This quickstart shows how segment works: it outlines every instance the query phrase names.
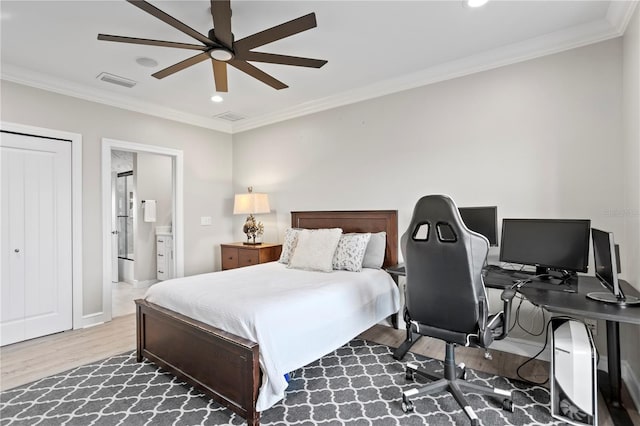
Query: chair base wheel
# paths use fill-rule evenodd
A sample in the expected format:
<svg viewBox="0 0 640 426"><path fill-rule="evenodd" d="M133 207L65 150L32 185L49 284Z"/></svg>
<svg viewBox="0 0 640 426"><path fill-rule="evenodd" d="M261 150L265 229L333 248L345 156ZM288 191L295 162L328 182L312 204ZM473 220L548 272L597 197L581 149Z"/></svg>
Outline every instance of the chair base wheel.
<svg viewBox="0 0 640 426"><path fill-rule="evenodd" d="M415 373L411 370L407 370L405 376L406 380L411 381L413 381L415 378Z"/></svg>
<svg viewBox="0 0 640 426"><path fill-rule="evenodd" d="M505 399L504 401L503 399L502 406L503 410L508 411L513 413L514 411L514 406L513 401L509 399Z"/></svg>
<svg viewBox="0 0 640 426"><path fill-rule="evenodd" d="M414 411L414 406L412 402L410 401L403 401L401 407L404 413L410 413Z"/></svg>
<svg viewBox="0 0 640 426"><path fill-rule="evenodd" d="M472 419L471 421L471 425L474 426L480 426L480 424L479 419Z"/></svg>

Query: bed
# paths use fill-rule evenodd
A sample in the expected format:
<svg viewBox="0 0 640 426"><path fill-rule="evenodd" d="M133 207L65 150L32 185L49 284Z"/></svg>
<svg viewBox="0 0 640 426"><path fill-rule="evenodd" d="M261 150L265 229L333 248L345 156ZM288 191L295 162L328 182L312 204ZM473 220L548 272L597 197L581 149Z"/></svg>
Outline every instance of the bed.
<svg viewBox="0 0 640 426"><path fill-rule="evenodd" d="M261 374L261 354L259 345L253 340L238 335L252 336L251 332L234 334L228 330L236 330L231 326L218 328L204 322L207 313L195 311L187 314L142 299L137 301L137 358L139 362L146 358L202 391L208 396L245 418L249 425L258 425L260 416L258 401L261 385L268 383L270 373ZM384 262L384 267L397 263L397 211L334 211L330 212L291 212L291 227L312 229L339 227L345 232L376 232L385 231L387 235ZM246 267L241 269L210 274L227 281L226 286L235 279L241 280L250 272ZM275 263L248 267L259 268L260 276L267 277L277 273L284 265ZM208 276L202 275L190 281L207 280ZM361 325L360 333L373 324ZM338 347L327 348L318 357ZM270 364L271 360L262 358L262 363ZM331 273L332 276L339 277L340 273ZM327 322L328 327L336 326ZM381 271L366 271L370 273Z"/></svg>

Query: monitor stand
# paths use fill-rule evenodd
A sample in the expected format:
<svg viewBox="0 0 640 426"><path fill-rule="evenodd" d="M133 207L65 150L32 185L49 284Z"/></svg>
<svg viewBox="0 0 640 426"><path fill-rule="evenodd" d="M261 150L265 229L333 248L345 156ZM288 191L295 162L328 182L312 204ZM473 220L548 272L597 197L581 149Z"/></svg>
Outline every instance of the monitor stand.
<svg viewBox="0 0 640 426"><path fill-rule="evenodd" d="M536 267L535 275L540 277L539 278L539 279L543 280L547 280L551 277L548 276L549 272L549 270L547 267L537 266Z"/></svg>
<svg viewBox="0 0 640 426"><path fill-rule="evenodd" d="M608 292L592 292L587 294L587 297L593 300L608 303L612 303L620 305L633 305L640 304L640 298L632 296L627 296L623 299L619 298L612 293Z"/></svg>

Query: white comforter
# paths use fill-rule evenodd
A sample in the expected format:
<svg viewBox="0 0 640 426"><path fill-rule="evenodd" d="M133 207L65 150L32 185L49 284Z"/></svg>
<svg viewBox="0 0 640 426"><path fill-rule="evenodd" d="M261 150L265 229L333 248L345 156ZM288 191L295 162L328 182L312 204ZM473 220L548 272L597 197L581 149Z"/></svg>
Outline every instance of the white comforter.
<svg viewBox="0 0 640 426"><path fill-rule="evenodd" d="M384 271L364 268L362 272L334 271L330 273L305 271L286 268L283 264L273 262L254 266L170 280L153 285L146 293L145 300L259 343L260 366L264 375L257 402L257 411L264 411L283 398L287 385L284 375L308 364L343 345L362 332L399 309L399 292L391 277Z"/></svg>

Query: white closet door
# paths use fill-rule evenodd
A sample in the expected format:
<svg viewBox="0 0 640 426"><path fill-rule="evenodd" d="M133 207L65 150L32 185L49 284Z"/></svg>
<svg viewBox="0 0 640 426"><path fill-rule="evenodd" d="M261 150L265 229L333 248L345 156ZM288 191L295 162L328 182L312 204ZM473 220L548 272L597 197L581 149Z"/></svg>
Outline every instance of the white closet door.
<svg viewBox="0 0 640 426"><path fill-rule="evenodd" d="M4 345L65 330L72 329L72 255L71 142L1 132L0 136L1 222L0 270L1 280L0 344Z"/></svg>

